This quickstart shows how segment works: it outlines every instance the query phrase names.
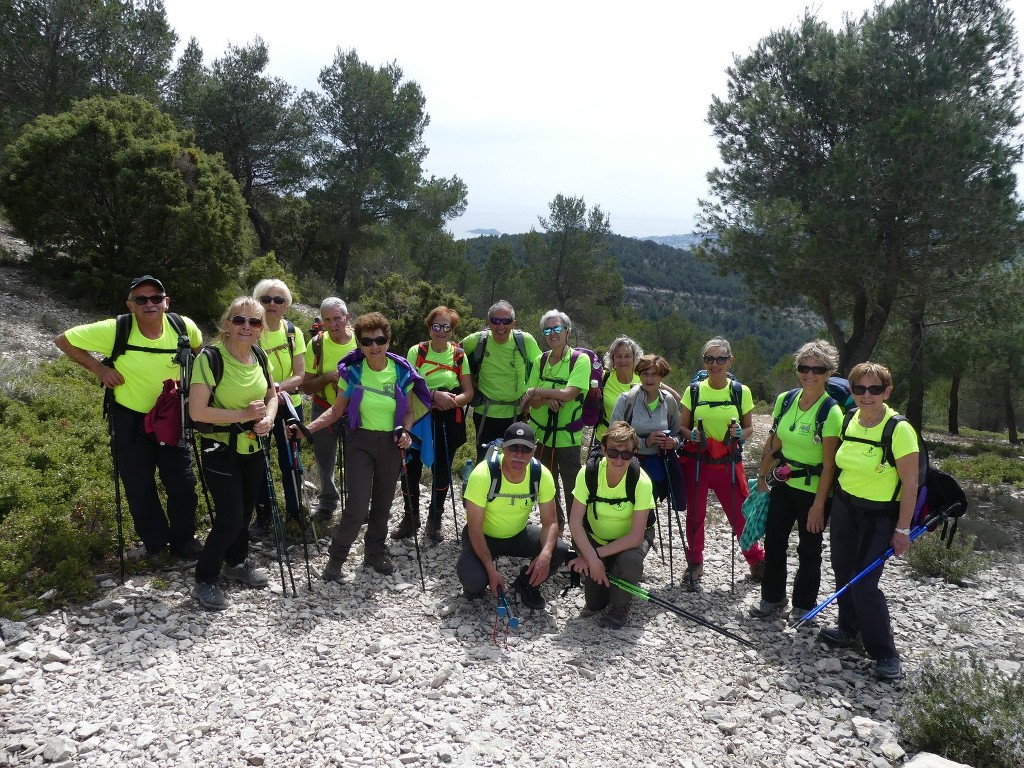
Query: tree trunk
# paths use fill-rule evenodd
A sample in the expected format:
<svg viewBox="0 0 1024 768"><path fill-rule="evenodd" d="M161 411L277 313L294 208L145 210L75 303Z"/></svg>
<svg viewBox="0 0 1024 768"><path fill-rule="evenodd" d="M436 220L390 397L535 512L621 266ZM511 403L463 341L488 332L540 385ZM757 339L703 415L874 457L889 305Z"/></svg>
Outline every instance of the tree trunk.
<svg viewBox="0 0 1024 768"><path fill-rule="evenodd" d="M961 382L962 374L961 370L956 370L953 374L950 386L949 397L948 420L948 430L951 435L959 435L959 422L958 418L959 400L959 390Z"/></svg>
<svg viewBox="0 0 1024 768"><path fill-rule="evenodd" d="M352 247L351 242L347 239L342 241L338 252L335 270L334 279L339 296L343 292L349 266Z"/></svg>
<svg viewBox="0 0 1024 768"><path fill-rule="evenodd" d="M1003 380L1003 394L1006 418L1008 430L1008 439L1011 444L1017 444L1020 442L1018 434L1012 398L1012 393L1008 375Z"/></svg>
<svg viewBox="0 0 1024 768"><path fill-rule="evenodd" d="M248 215L258 238L259 242L260 254L266 254L273 249L273 239L271 234L270 225L263 215L252 205L247 205L247 211Z"/></svg>
<svg viewBox="0 0 1024 768"><path fill-rule="evenodd" d="M924 375L924 301L919 301L914 306L909 317L910 337L910 363L908 375L909 395L906 416L917 432L921 434L923 425Z"/></svg>

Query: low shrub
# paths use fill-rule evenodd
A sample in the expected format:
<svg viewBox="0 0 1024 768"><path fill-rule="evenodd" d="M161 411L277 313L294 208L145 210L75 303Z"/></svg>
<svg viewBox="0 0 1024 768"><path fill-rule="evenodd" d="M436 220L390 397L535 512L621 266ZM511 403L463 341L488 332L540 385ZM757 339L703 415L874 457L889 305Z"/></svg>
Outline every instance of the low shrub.
<svg viewBox="0 0 1024 768"><path fill-rule="evenodd" d="M936 532L921 536L913 544L905 555L909 567L918 575L929 577L940 577L950 583L958 584L976 575L991 565L991 559L983 553L975 551L976 536L972 534L960 535L949 547Z"/></svg>
<svg viewBox="0 0 1024 768"><path fill-rule="evenodd" d="M1018 457L1005 457L986 453L975 457L950 457L943 461L942 468L962 481L969 481L987 485L1010 484L1019 487L1024 487L1024 463Z"/></svg>
<svg viewBox="0 0 1024 768"><path fill-rule="evenodd" d="M903 746L910 751L929 751L958 762L989 768L1018 768L1024 764L1024 674L1020 671L1010 677L989 669L974 654L967 658L953 655L927 662L917 673L911 675L897 720Z"/></svg>

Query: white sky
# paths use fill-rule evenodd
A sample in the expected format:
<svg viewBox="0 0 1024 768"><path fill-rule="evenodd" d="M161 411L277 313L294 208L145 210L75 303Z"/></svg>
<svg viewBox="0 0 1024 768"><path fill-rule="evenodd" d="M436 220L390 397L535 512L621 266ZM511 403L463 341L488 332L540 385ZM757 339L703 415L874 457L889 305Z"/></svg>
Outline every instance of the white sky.
<svg viewBox="0 0 1024 768"><path fill-rule="evenodd" d="M337 48L355 48L361 59L377 66L393 61L422 88L431 122L425 134L427 175L460 176L468 186L468 211L448 227L457 238L478 227L516 234L533 228L557 193L581 197L610 215L612 230L627 236L682 234L692 230L699 199L706 193L705 174L718 163L717 150L705 119L712 95L725 96L725 70L735 54L745 54L770 31L795 25L808 6L834 28L847 13L857 17L874 5L870 0L691 0L622 2L562 0L523 0L508 7L481 1L297 0L282 3L259 0L164 0L169 21L180 39L179 51L192 36L198 40L208 63L223 54L228 44L244 45L259 35L269 44L269 73L301 88L315 89L318 73L333 60ZM1009 0L1021 36L1024 0Z"/></svg>

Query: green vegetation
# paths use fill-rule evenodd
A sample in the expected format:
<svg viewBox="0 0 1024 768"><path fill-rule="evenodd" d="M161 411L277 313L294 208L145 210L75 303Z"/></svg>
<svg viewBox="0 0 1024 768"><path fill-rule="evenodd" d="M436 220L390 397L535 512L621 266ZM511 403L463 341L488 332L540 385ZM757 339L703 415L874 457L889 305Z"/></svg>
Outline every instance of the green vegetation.
<svg viewBox="0 0 1024 768"><path fill-rule="evenodd" d="M1024 463L1018 458L1008 458L990 453L985 453L981 455L961 458L957 457L948 458L943 461L943 468L962 481L967 481L987 485L995 485L1005 483L1014 485L1018 487L1024 487Z"/></svg>
<svg viewBox="0 0 1024 768"><path fill-rule="evenodd" d="M973 655L968 658L952 655L926 662L920 671L912 676L897 717L903 745L910 751L929 751L958 762L989 768L1019 768L1024 762L1024 671L1008 676L986 667L984 663Z"/></svg>
<svg viewBox="0 0 1024 768"><path fill-rule="evenodd" d="M920 576L931 577L942 577L946 582L957 584L975 576L983 570L991 565L991 558L974 550L977 538L974 534L960 535L949 547L936 532L923 535L915 541L906 555L906 559L911 569Z"/></svg>

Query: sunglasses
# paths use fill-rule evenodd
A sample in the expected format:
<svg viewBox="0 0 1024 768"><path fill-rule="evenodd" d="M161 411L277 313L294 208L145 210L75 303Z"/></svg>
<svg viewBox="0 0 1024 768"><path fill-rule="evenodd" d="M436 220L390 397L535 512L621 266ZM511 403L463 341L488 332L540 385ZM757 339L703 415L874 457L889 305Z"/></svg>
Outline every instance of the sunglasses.
<svg viewBox="0 0 1024 768"><path fill-rule="evenodd" d="M273 296L265 295L260 297L260 302L265 305L272 303L279 305L282 305L286 303L285 297L279 296Z"/></svg>
<svg viewBox="0 0 1024 768"><path fill-rule="evenodd" d="M730 359L731 355L719 356L703 355L703 362L707 365L714 363L721 365L725 365Z"/></svg>
<svg viewBox="0 0 1024 768"><path fill-rule="evenodd" d="M362 337L359 341L361 346L369 347L373 345L380 346L385 346L388 342L388 338L382 335L375 337Z"/></svg>
<svg viewBox="0 0 1024 768"><path fill-rule="evenodd" d="M248 325L253 328L261 328L263 324L263 320L258 317L247 317L240 315L236 315L231 318L231 324L237 327L243 327L248 321Z"/></svg>
<svg viewBox="0 0 1024 768"><path fill-rule="evenodd" d="M446 323L445 324L433 323L431 326L431 330L435 332L443 332L447 333L451 331L453 327L452 324Z"/></svg>
<svg viewBox="0 0 1024 768"><path fill-rule="evenodd" d="M515 321L511 318L502 318L490 317L489 322L494 325L502 325L506 326L510 325Z"/></svg>
<svg viewBox="0 0 1024 768"><path fill-rule="evenodd" d="M861 396L867 393L876 396L883 394L886 388L884 385L872 385L868 386L856 384L850 386L851 392L855 395L859 395Z"/></svg>
<svg viewBox="0 0 1024 768"><path fill-rule="evenodd" d="M162 303L165 300L166 296L159 293L158 295L138 296L131 297L131 299L137 306L145 306L149 302L155 305Z"/></svg>
<svg viewBox="0 0 1024 768"><path fill-rule="evenodd" d="M621 458L628 461L632 459L635 454L635 452L631 450L623 450L612 448L606 448L605 452L608 458L613 459Z"/></svg>
<svg viewBox="0 0 1024 768"><path fill-rule="evenodd" d="M527 454L533 452L534 448L525 445L519 444L515 444L517 445L512 445L505 448L508 452L514 453Z"/></svg>
<svg viewBox="0 0 1024 768"><path fill-rule="evenodd" d="M828 372L829 369L825 366L814 366L799 364L797 366L797 372L802 374L811 373L818 375L823 375Z"/></svg>
<svg viewBox="0 0 1024 768"><path fill-rule="evenodd" d="M542 333L545 337L549 336L553 334L561 334L565 329L563 325L560 324L552 327L546 327L542 329Z"/></svg>

